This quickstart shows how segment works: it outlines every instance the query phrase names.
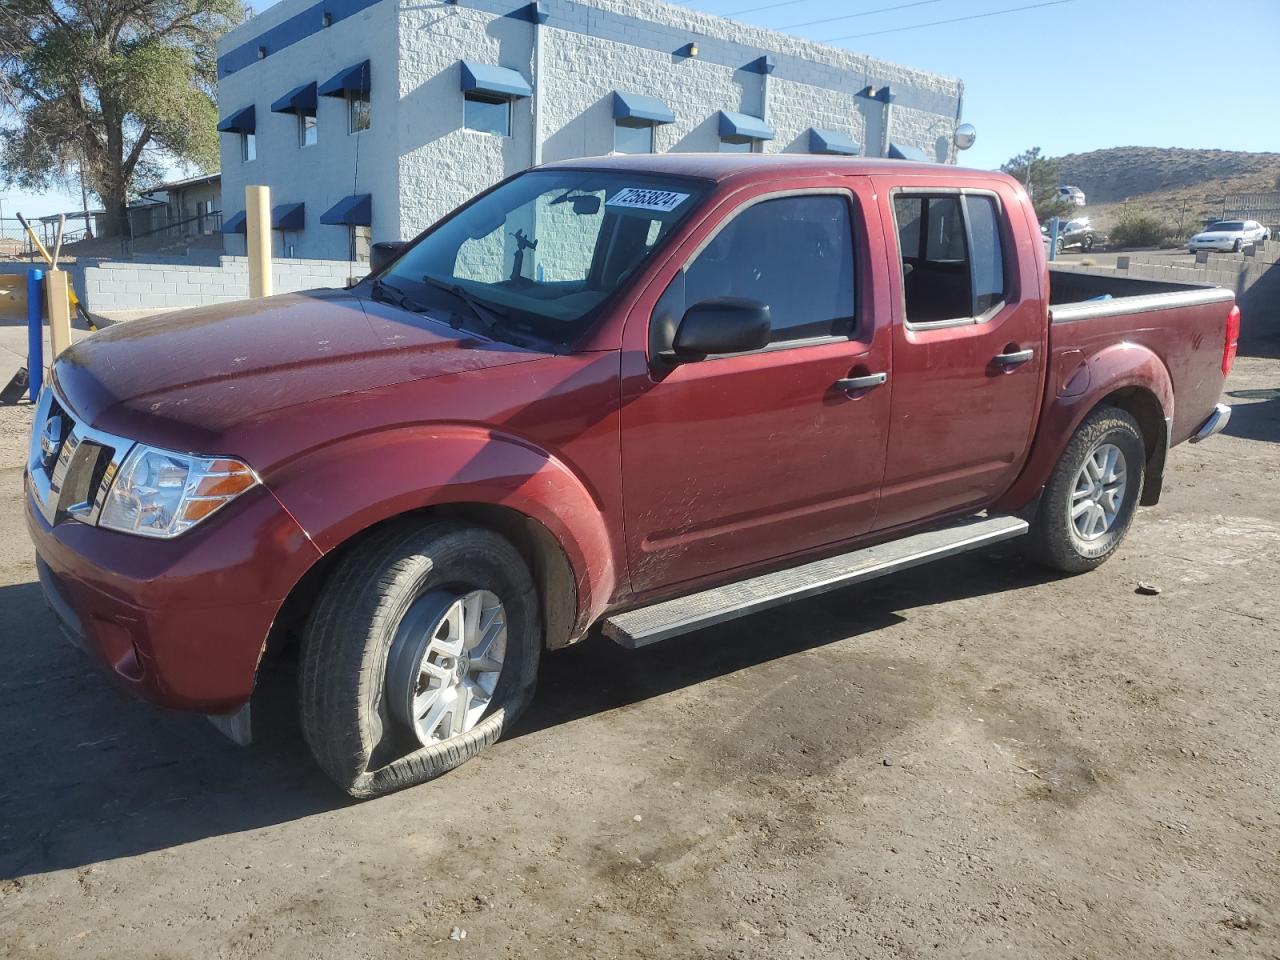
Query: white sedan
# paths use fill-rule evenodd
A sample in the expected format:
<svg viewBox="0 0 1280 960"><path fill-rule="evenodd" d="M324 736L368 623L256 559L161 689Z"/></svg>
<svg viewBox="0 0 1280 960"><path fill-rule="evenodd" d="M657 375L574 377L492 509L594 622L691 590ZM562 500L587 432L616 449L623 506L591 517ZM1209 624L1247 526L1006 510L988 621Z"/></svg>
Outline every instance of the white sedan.
<svg viewBox="0 0 1280 960"><path fill-rule="evenodd" d="M1238 252L1243 246L1269 239L1269 230L1256 221L1250 220L1221 221L1211 224L1188 240L1188 251L1193 252L1204 250Z"/></svg>

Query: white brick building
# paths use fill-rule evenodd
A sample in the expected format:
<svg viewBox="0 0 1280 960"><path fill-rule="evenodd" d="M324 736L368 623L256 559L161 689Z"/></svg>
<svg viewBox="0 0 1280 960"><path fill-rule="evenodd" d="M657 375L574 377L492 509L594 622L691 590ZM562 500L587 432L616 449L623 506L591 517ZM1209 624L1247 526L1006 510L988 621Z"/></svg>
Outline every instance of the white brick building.
<svg viewBox="0 0 1280 960"><path fill-rule="evenodd" d="M224 221L228 254L243 254L244 185L271 186L276 256L341 259L363 254L368 240L408 238L483 188L534 163L623 150L825 152L954 161L952 136L961 112L962 82L652 0L464 0L408 4L389 0L283 0L224 36L218 47Z"/></svg>

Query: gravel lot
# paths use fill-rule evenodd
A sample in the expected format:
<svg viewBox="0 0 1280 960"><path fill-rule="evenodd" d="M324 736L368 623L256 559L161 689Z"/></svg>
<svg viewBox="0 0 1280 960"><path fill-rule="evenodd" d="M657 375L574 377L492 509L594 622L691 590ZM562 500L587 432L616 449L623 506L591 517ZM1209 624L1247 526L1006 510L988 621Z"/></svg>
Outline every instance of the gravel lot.
<svg viewBox="0 0 1280 960"><path fill-rule="evenodd" d="M22 516L21 465L30 410L0 408L0 763L7 770L0 801L0 957L371 957L879 958L898 957L1280 957L1280 563L1280 361L1243 358L1228 388L1263 392L1237 400L1228 435L1174 451L1163 504L1143 511L1120 554L1096 574L1059 580L1023 563L1011 548L947 562L628 655L600 638L545 660L538 702L513 737L442 781L359 806L348 803L309 764L288 699L293 678L281 669L266 679L280 706L265 713L266 738L248 751L233 746L201 718L164 714L120 696L58 633L40 598ZM1138 580L1159 584L1160 596L1136 594Z"/></svg>

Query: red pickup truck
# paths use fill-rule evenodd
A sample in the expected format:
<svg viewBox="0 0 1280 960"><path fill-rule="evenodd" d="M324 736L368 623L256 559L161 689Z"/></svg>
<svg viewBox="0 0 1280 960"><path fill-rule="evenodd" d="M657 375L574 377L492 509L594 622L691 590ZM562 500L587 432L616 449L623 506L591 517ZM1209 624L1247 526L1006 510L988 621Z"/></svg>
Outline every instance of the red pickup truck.
<svg viewBox="0 0 1280 960"><path fill-rule="evenodd" d="M225 732L246 743L256 676L264 655L297 646L302 730L318 762L351 796L366 797L429 779L461 763L501 736L532 698L541 653L574 644L596 625L621 644L637 647L791 600L1018 536L1043 563L1071 573L1093 569L1117 549L1139 505L1157 502L1170 446L1218 432L1230 413L1219 401L1241 322L1229 290L1049 273L1032 208L1021 185L1001 174L914 163L797 156L671 155L596 159L546 165L501 182L408 243L378 245L372 275L355 286L200 309L108 328L60 355L38 405L25 478L29 522L45 596L68 634L132 691L163 706L208 713Z"/></svg>

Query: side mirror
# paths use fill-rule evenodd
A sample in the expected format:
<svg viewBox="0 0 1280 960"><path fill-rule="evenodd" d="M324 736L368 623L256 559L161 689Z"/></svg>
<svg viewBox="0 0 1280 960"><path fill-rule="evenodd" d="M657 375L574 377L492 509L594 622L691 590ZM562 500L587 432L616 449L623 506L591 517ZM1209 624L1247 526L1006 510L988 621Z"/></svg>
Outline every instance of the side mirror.
<svg viewBox="0 0 1280 960"><path fill-rule="evenodd" d="M736 353L760 349L768 345L771 327L770 310L768 305L758 301L731 297L721 297L699 301L686 311L676 331L672 348L663 358L670 362L679 363L703 360L709 355Z"/></svg>
<svg viewBox="0 0 1280 960"><path fill-rule="evenodd" d="M408 241L383 241L372 244L370 248L370 272L375 273L380 271L389 263L398 257L408 245Z"/></svg>

